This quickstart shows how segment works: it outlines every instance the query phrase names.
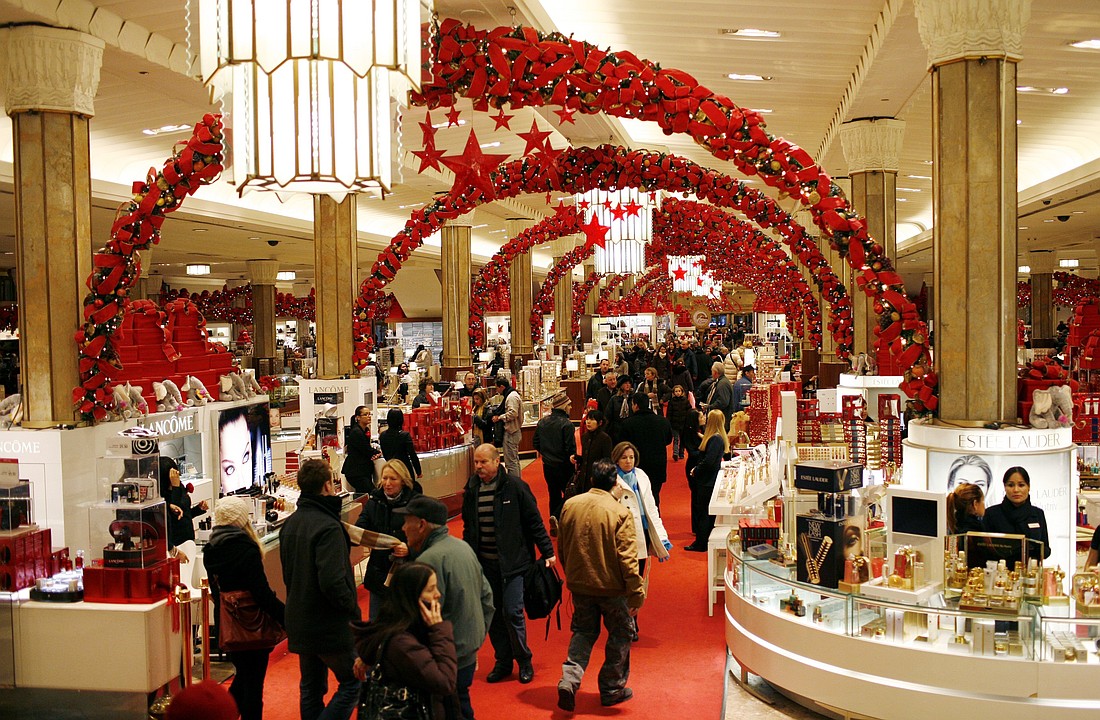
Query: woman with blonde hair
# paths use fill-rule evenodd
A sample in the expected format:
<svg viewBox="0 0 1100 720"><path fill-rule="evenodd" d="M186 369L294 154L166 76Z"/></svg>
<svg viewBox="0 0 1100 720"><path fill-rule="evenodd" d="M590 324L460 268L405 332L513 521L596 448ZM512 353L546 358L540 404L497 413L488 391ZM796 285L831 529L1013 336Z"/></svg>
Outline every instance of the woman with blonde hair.
<svg viewBox="0 0 1100 720"><path fill-rule="evenodd" d="M475 446L493 442L492 429L492 416L490 411L488 391L480 387L473 390L471 397L472 407L472 432L475 442Z"/></svg>
<svg viewBox="0 0 1100 720"><path fill-rule="evenodd" d="M723 457L729 453L729 442L725 427L725 416L721 410L712 410L707 414L706 423L700 445L702 455L696 466L692 470L689 480L691 499L692 526L695 533L695 541L684 549L694 552L706 552L709 541L709 537L715 523L715 517L709 513L709 502L720 470Z"/></svg>
<svg viewBox="0 0 1100 720"><path fill-rule="evenodd" d="M356 526L365 530L392 536L405 543L407 539L402 528L405 515L397 513L398 508L404 508L413 497L420 494L415 487L412 476L407 466L400 460L393 459L388 461L382 466L377 486L370 494L356 522ZM381 548L372 549L362 585L369 591L369 619L376 619L388 591L386 581L394 564L394 558L406 557L408 553L407 547L403 544L391 549Z"/></svg>
<svg viewBox="0 0 1100 720"><path fill-rule="evenodd" d="M646 473L636 465L639 454L637 449L631 442L620 442L612 449L611 459L617 468L616 486L611 492L633 515L637 541L637 550L640 574L645 577L647 558L652 555L662 562L667 559L672 546L660 516L659 510L654 498L650 481ZM637 640L638 619L635 615L633 640Z"/></svg>
<svg viewBox="0 0 1100 720"><path fill-rule="evenodd" d="M238 496L228 496L217 501L214 512L214 525L210 539L203 552L204 563L209 576L215 604L214 618L219 618L221 592L248 590L261 609L280 624L284 623L285 607L272 590L264 571L262 546L251 523L250 514L251 503ZM263 689L271 648L227 652L236 671L229 691L235 700L242 718L246 720L261 720L263 712Z"/></svg>

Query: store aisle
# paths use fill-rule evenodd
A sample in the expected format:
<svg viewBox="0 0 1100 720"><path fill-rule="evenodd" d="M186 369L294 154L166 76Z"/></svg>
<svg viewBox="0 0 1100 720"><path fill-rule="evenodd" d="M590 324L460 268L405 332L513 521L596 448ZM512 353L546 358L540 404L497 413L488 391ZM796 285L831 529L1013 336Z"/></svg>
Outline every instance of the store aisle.
<svg viewBox="0 0 1100 720"><path fill-rule="evenodd" d="M669 479L662 493L662 516L675 548L669 562L655 565L651 575L650 595L640 614L640 639L632 650L630 683L635 699L613 708L601 708L595 678L603 658L601 637L577 699L576 714L647 718L667 714L709 719L721 717L726 659L720 598L713 617L707 617L706 555L681 550L692 540L689 530L689 495L683 472L683 462L669 464ZM562 630L552 626L545 640L545 621L529 622L529 640L534 654L535 680L523 686L514 678L497 684L487 684L484 679L493 663L492 649L487 641L479 655L479 668L471 693L479 720L525 720L529 718L568 717L556 707L556 687L569 638L568 627L571 609L567 593L562 612ZM269 720L295 720L298 716L298 672L296 658L279 650L273 655L265 692L265 717ZM547 508L547 495L540 464L537 460L525 466L522 474L533 490L545 515ZM461 521L452 522L452 533L461 535Z"/></svg>

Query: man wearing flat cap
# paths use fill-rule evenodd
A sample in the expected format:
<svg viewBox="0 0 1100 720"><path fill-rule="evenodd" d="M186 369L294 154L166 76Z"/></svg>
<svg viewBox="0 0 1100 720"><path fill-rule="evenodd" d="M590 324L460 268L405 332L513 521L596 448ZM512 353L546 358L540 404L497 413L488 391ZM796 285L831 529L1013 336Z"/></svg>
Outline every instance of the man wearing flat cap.
<svg viewBox="0 0 1100 720"><path fill-rule="evenodd" d="M453 624L458 668L457 681L457 703L445 702L448 720L474 720L474 714L469 693L477 663L477 653L485 639L488 625L494 612L492 590L470 545L450 535L447 526L448 513L445 505L436 498L421 495L412 498L405 507L395 509L394 513L406 515L403 525L408 545L416 560L432 567L435 571L442 600L442 617Z"/></svg>
<svg viewBox="0 0 1100 720"><path fill-rule="evenodd" d="M569 416L571 403L566 392L561 390L551 398L552 411L539 420L533 438L533 446L542 459L544 478L547 484L549 500L549 517L559 518L564 499L564 491L574 472L574 460L577 452L574 427Z"/></svg>

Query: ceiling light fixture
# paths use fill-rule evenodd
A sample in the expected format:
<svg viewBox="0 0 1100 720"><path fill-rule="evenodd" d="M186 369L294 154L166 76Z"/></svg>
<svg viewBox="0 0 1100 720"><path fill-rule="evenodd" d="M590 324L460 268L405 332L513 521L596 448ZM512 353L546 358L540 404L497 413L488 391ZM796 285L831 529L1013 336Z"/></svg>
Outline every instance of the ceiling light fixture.
<svg viewBox="0 0 1100 720"><path fill-rule="evenodd" d="M202 276L209 275L212 267L208 264L188 264L186 267L186 274L190 276Z"/></svg>
<svg viewBox="0 0 1100 720"><path fill-rule="evenodd" d="M1029 226L1020 226L1019 225L1018 230L1024 230L1029 229Z"/></svg>
<svg viewBox="0 0 1100 720"><path fill-rule="evenodd" d="M1089 39L1091 40L1086 40L1069 43L1070 46L1079 49L1100 50L1100 39Z"/></svg>
<svg viewBox="0 0 1100 720"><path fill-rule="evenodd" d="M1017 93L1034 94L1068 95L1070 91L1067 87L1043 87L1024 85L1016 87Z"/></svg>
<svg viewBox="0 0 1100 720"><path fill-rule="evenodd" d="M193 228L192 232L199 233L203 233L208 232L208 229L204 228Z"/></svg>
<svg viewBox="0 0 1100 720"><path fill-rule="evenodd" d="M1064 268L1079 268L1079 259L1059 259L1059 267Z"/></svg>
<svg viewBox="0 0 1100 720"><path fill-rule="evenodd" d="M149 136L155 136L183 132L192 130L193 126L189 124L180 124L176 125L166 125L159 128L148 128L141 130L142 134Z"/></svg>
<svg viewBox="0 0 1100 720"><path fill-rule="evenodd" d="M738 81L754 81L752 82L768 81L772 80L773 76L764 76L756 74L750 74L730 73L726 75L728 79Z"/></svg>
<svg viewBox="0 0 1100 720"><path fill-rule="evenodd" d="M473 229L483 228L488 226L488 224L481 224L473 226Z"/></svg>
<svg viewBox="0 0 1100 720"><path fill-rule="evenodd" d="M766 39L772 39L781 37L781 33L777 31L753 28L748 28L734 29L728 28L719 30L720 34L727 37L736 37Z"/></svg>
<svg viewBox="0 0 1100 720"><path fill-rule="evenodd" d="M459 119L457 123L443 122L433 124L432 127L435 129L445 129L449 127L454 125L461 126L467 124L467 121L463 119Z"/></svg>
<svg viewBox="0 0 1100 720"><path fill-rule="evenodd" d="M1079 210L1075 211L1072 211L1071 214L1085 214L1085 211Z"/></svg>
<svg viewBox="0 0 1100 720"><path fill-rule="evenodd" d="M1027 274L1031 272L1031 267L1027 265L1019 265L1018 268L1018 274Z"/></svg>
<svg viewBox="0 0 1100 720"><path fill-rule="evenodd" d="M899 192L918 193L923 190L915 188L899 187L895 189Z"/></svg>
<svg viewBox="0 0 1100 720"><path fill-rule="evenodd" d="M915 175L910 174L905 177L912 179L925 180L932 180L931 176Z"/></svg>
<svg viewBox="0 0 1100 720"><path fill-rule="evenodd" d="M750 108L750 110L759 114L769 114L773 113L773 109L769 108Z"/></svg>
<svg viewBox="0 0 1100 720"><path fill-rule="evenodd" d="M495 142L483 143L479 144L479 148L492 148L499 147L502 143L499 141L493 141Z"/></svg>
<svg viewBox="0 0 1100 720"><path fill-rule="evenodd" d="M276 281L292 281L296 280L296 271L279 271L276 275Z"/></svg>

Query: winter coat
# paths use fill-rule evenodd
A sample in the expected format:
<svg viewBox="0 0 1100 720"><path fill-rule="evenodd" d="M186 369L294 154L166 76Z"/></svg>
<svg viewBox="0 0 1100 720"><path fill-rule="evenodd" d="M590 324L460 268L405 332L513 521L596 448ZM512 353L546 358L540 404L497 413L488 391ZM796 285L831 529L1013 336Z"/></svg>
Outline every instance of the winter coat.
<svg viewBox="0 0 1100 720"><path fill-rule="evenodd" d="M983 519L984 531L994 533L1021 534L1032 540L1042 541L1044 549L1044 558L1049 557L1051 552L1044 510L1033 505L1028 497L1020 506L1014 506L1006 496L1001 503L987 508Z"/></svg>
<svg viewBox="0 0 1100 720"><path fill-rule="evenodd" d="M581 445L580 476L582 492L590 488L590 476L592 464L599 459L610 459L613 446L610 436L602 429L598 428L596 431L586 432L581 436Z"/></svg>
<svg viewBox="0 0 1100 720"><path fill-rule="evenodd" d="M612 492L624 506L631 510L636 531L636 546L639 559L644 559L648 554L661 559L668 559L669 552L663 543L668 542L668 537L653 497L650 480L644 470L635 466L633 471L638 487L637 494L620 473L616 472L616 487ZM643 506L645 511L645 521L643 524L642 513Z"/></svg>
<svg viewBox="0 0 1100 720"><path fill-rule="evenodd" d="M744 362L740 349L736 349L727 354L723 359L723 369L724 373L731 383L735 383L737 380Z"/></svg>
<svg viewBox="0 0 1100 720"><path fill-rule="evenodd" d="M681 432L685 427L688 422L691 409L688 397L686 395L678 397L674 396L669 399L666 411L666 416L673 431L677 433Z"/></svg>
<svg viewBox="0 0 1100 720"><path fill-rule="evenodd" d="M650 364L657 372L658 379L667 382L670 376L671 364L667 352L663 358L658 351L652 357Z"/></svg>
<svg viewBox="0 0 1100 720"><path fill-rule="evenodd" d="M387 498L383 489L379 487L371 493L356 522L356 526L371 531L386 534L405 542L406 538L402 528L405 515L394 512L399 508L404 508L417 493L411 488L404 487L396 499L391 500ZM387 549L373 549L370 554L363 584L372 593L386 594L385 581L393 564L392 551Z"/></svg>
<svg viewBox="0 0 1100 720"><path fill-rule="evenodd" d="M561 409L555 409L538 421L533 438L533 448L542 455L543 461L555 464L565 464L571 462L571 456L576 455L575 429L567 413Z"/></svg>
<svg viewBox="0 0 1100 720"><path fill-rule="evenodd" d="M519 477L508 475L502 463L497 472L497 486L494 498L494 523L497 551L501 573L507 579L524 573L535 560L534 547L538 547L543 559L555 556L555 551L539 512L537 503L529 486ZM465 487L462 506L463 538L477 554L480 548L480 530L478 514L478 498L481 479L475 474L468 481Z"/></svg>
<svg viewBox="0 0 1100 720"><path fill-rule="evenodd" d="M667 474L667 454L666 447L672 443L672 431L669 422L663 417L650 410L641 410L623 422L619 440L631 442L638 450L636 465L646 473L650 481L659 487L664 484Z"/></svg>
<svg viewBox="0 0 1100 720"><path fill-rule="evenodd" d="M263 610L281 625L285 623L285 606L271 588L263 567L263 557L258 545L243 529L228 525L215 527L203 551L203 561L209 576L215 604L220 607L220 593L225 592L247 590ZM219 617L216 606L214 617Z"/></svg>
<svg viewBox="0 0 1100 720"><path fill-rule="evenodd" d="M432 695L433 720L442 720L446 717L444 700L455 693L458 669L453 624L447 621L428 627L419 619L413 626L387 638L381 660L381 671L383 678ZM356 654L369 666L373 666L380 653L380 642L377 623L354 623Z"/></svg>
<svg viewBox="0 0 1100 720"><path fill-rule="evenodd" d="M345 452L345 460L342 466L342 473L357 493L369 493L374 487L374 458L379 455L372 445L366 431L355 421L348 430Z"/></svg>
<svg viewBox="0 0 1100 720"><path fill-rule="evenodd" d="M708 394L707 407L708 412L715 409L722 411L724 415L727 426L736 409L741 408L734 408L734 389L732 384L727 377L723 374L715 380L712 391Z"/></svg>
<svg viewBox="0 0 1100 720"><path fill-rule="evenodd" d="M695 388L695 383L689 371L685 368L677 372L674 372L668 383L669 388L674 389L676 385L681 385L684 389L685 393L692 393ZM700 399L696 398L697 403Z"/></svg>
<svg viewBox="0 0 1100 720"><path fill-rule="evenodd" d="M431 531L414 560L430 565L436 573L439 592L442 596L442 613L444 620L451 622L455 629L455 645L458 667L465 668L476 662L477 653L485 639L490 620L495 612L491 587L472 548L460 539L450 536L446 525Z"/></svg>
<svg viewBox="0 0 1100 720"><path fill-rule="evenodd" d="M289 652L301 654L327 654L351 651L353 645L349 622L361 619L349 554L351 542L341 523L342 498L335 496L325 496L303 493L299 498L297 510L287 518L280 531L280 556L286 588L286 625Z"/></svg>
<svg viewBox="0 0 1100 720"><path fill-rule="evenodd" d="M593 489L567 500L563 507L558 536L558 550L567 586L571 593L604 597L626 596L629 608L640 608L645 598L642 578L639 572L635 523L631 511L605 490Z"/></svg>

